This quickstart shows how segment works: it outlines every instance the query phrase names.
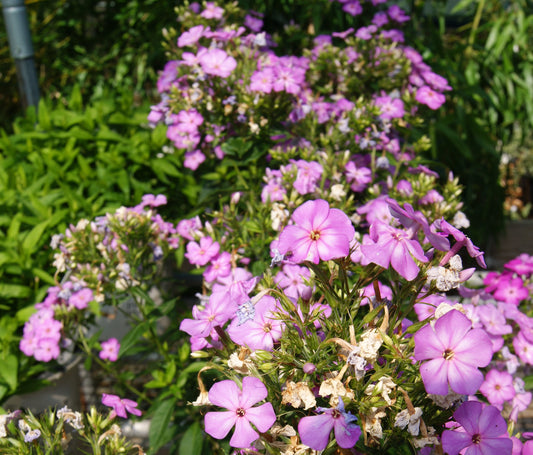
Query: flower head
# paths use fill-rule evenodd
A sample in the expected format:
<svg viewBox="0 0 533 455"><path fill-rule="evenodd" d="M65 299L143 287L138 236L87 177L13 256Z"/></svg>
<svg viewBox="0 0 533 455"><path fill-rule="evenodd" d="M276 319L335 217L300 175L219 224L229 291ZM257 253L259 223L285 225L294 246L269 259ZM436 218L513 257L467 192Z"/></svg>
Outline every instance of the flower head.
<svg viewBox="0 0 533 455"><path fill-rule="evenodd" d="M475 455L479 454L490 455L497 455L505 453L511 454L513 444L511 439L507 437L507 428L506 423L497 408L490 406L485 406L483 403L474 401L467 401L460 406L454 414L454 418L462 427L455 430L447 430L442 433L442 444L444 451L450 455L456 455L460 453L467 455Z"/></svg>
<svg viewBox="0 0 533 455"><path fill-rule="evenodd" d="M102 350L100 351L99 356L102 360L106 359L112 362L116 361L118 357L120 346L119 341L115 338L110 338L110 339L101 343Z"/></svg>
<svg viewBox="0 0 533 455"><path fill-rule="evenodd" d="M350 242L355 234L354 227L346 214L338 209L330 208L328 202L322 200L306 201L293 212L292 219L295 224L285 227L280 235L278 249L281 254L292 253L291 260L298 263L308 260L316 264L321 260L325 261L348 256L350 249Z"/></svg>
<svg viewBox="0 0 533 455"><path fill-rule="evenodd" d="M114 409L111 412L112 417L119 416L123 418L128 418L127 413L129 413L137 416L141 416L142 412L137 408L138 404L135 401L127 399L121 399L118 395L107 394L103 393L101 403Z"/></svg>
<svg viewBox="0 0 533 455"><path fill-rule="evenodd" d="M271 403L265 403L259 406L253 407L253 405L265 399L268 393L264 384L257 378L249 376L243 379L241 390L236 383L230 380L224 380L214 384L208 394L209 400L212 404L228 409L227 411L217 412L208 412L205 416L205 431L211 436L217 439L224 439L234 425L236 429L230 440L230 446L240 448L248 448L252 442L258 439L259 435L250 424L253 424L261 434L269 430L277 419Z"/></svg>

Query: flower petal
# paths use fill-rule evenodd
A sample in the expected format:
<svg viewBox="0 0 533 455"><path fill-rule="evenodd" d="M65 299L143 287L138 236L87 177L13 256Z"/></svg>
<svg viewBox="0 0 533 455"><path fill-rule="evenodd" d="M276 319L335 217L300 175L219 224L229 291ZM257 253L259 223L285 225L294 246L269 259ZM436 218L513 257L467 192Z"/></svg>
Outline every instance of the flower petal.
<svg viewBox="0 0 533 455"><path fill-rule="evenodd" d="M228 409L234 411L239 407L240 403L241 391L235 382L231 380L224 380L214 384L209 391L208 396L211 403L217 406L223 407Z"/></svg>
<svg viewBox="0 0 533 455"><path fill-rule="evenodd" d="M246 412L246 416L250 422L254 424L258 431L262 433L266 432L276 421L276 416L275 412L271 403L264 403L262 405L248 409Z"/></svg>
<svg viewBox="0 0 533 455"><path fill-rule="evenodd" d="M208 412L205 416L204 420L205 426L205 431L211 436L217 439L224 439L235 424L237 418L237 414L233 411L225 411L223 412Z"/></svg>
<svg viewBox="0 0 533 455"><path fill-rule="evenodd" d="M448 365L448 380L453 391L459 394L469 395L476 393L483 382L484 378L482 373L477 368L462 362L457 359L450 360L452 361L447 361Z"/></svg>
<svg viewBox="0 0 533 455"><path fill-rule="evenodd" d="M442 358L437 358L424 363L420 367L420 371L426 391L430 394L447 395L448 393L448 362Z"/></svg>
<svg viewBox="0 0 533 455"><path fill-rule="evenodd" d="M298 431L300 435L302 443L315 450L323 450L327 447L331 431L333 427L333 420L330 414L324 414L320 415L303 417L298 424Z"/></svg>
<svg viewBox="0 0 533 455"><path fill-rule="evenodd" d="M460 451L472 444L472 438L469 434L462 432L457 431L445 430L442 434L442 445L444 452L450 455L458 455Z"/></svg>
<svg viewBox="0 0 533 455"><path fill-rule="evenodd" d="M249 422L245 417L240 417L242 418L237 418L235 431L230 441L230 446L238 448L246 448L250 447L251 443L259 438L260 436L252 427Z"/></svg>
<svg viewBox="0 0 533 455"><path fill-rule="evenodd" d="M264 400L267 396L268 392L265 386L260 379L251 376L243 377L243 383L242 394L239 402L239 406L247 410L260 401Z"/></svg>
<svg viewBox="0 0 533 455"><path fill-rule="evenodd" d="M338 418L340 419L335 419L334 426L335 439L339 447L348 449L354 447L358 440L361 434L361 430L359 426L355 424L347 424L346 419L342 419Z"/></svg>
<svg viewBox="0 0 533 455"><path fill-rule="evenodd" d="M457 310L451 310L436 321L435 326L435 331L445 347L454 350L457 345L465 336L472 327L472 323L469 318Z"/></svg>

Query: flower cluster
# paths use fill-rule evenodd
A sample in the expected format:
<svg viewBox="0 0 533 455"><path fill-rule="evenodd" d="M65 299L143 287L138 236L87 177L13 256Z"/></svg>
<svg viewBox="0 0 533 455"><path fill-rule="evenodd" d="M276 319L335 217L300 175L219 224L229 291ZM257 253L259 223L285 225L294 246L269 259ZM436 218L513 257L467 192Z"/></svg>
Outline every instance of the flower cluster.
<svg viewBox="0 0 533 455"><path fill-rule="evenodd" d="M35 305L37 312L32 315L24 326L24 332L19 348L27 355L44 362L58 358L62 347L72 344L69 340L69 331L77 329L74 325L87 319L86 312L100 316L100 304L112 302L114 297L124 293L131 287L146 286L161 267L164 258L177 247L179 238L173 225L165 221L155 212L156 207L166 204L166 196L144 195L141 204L131 208L121 207L117 211L91 221L81 219L76 226L71 225L64 234L55 235L51 246L59 251L54 255L57 274L64 274L63 280L56 286L49 287L46 299ZM119 349L119 341L113 338L102 343L101 359L116 361Z"/></svg>

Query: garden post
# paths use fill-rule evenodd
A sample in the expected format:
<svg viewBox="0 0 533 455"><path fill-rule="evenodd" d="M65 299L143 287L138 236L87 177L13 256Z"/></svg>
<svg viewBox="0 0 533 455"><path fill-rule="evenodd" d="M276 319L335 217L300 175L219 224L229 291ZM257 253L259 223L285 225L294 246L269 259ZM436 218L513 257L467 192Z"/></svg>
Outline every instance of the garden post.
<svg viewBox="0 0 533 455"><path fill-rule="evenodd" d="M33 49L26 8L23 0L3 0L2 5L3 12L10 48L10 52L15 61L22 103L23 107L33 106L37 107L39 100L39 89L37 75L35 67Z"/></svg>

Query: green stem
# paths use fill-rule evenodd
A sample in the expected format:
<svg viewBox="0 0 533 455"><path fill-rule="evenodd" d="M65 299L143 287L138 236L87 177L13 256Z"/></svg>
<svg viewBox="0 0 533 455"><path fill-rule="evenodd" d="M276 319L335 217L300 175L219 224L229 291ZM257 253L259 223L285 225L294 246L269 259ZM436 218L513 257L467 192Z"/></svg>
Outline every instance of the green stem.
<svg viewBox="0 0 533 455"><path fill-rule="evenodd" d="M476 33L480 22L485 3L485 0L480 0L479 2L473 22L468 41L468 46L466 50L465 55L470 56L474 42Z"/></svg>

